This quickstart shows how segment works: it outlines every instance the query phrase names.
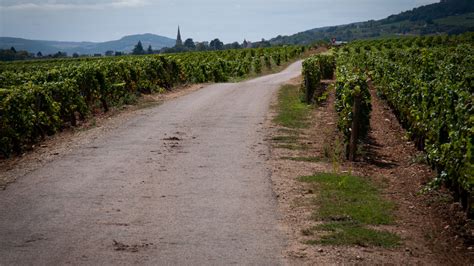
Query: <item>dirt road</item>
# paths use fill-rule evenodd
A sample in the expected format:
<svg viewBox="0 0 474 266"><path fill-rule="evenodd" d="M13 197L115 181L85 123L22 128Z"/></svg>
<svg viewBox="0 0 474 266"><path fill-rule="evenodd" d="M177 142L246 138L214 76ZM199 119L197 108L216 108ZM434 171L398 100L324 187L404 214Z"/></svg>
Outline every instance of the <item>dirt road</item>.
<svg viewBox="0 0 474 266"><path fill-rule="evenodd" d="M0 191L0 265L23 264L47 265L68 264L242 264L275 265L285 263L281 253L285 244L284 233L278 229L277 203L272 191L269 173L265 162L268 157L268 148L264 140L263 124L272 97L282 83L300 74L302 62L296 62L280 73L234 84L215 84L144 111L112 131L107 132L18 179L4 191Z"/></svg>

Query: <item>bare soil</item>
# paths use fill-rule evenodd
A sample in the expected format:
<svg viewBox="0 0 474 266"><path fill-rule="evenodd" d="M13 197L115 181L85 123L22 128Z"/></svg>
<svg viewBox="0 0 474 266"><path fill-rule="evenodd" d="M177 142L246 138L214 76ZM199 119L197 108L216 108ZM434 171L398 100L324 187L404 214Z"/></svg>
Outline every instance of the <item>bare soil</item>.
<svg viewBox="0 0 474 266"><path fill-rule="evenodd" d="M422 162L423 154L415 149L413 143L408 140L406 132L400 125L390 109L372 90L373 108L371 116L371 129L368 143L363 147L358 162L351 163L327 153L341 152L340 135L337 130L337 115L334 109L335 94L332 90L327 100L312 111L311 126L307 129L301 130L299 142L307 146L307 149L297 150L281 149L274 144L271 150L271 159L273 188L277 196L282 217L281 222L289 240L285 254L290 264L298 265L303 264L378 264L467 265L471 264L474 260L472 237L472 223L467 219L457 203L453 203L449 193L443 189L423 195L418 193L435 174L430 167ZM315 238L303 235L301 231L318 223L310 217L315 209L313 200L314 194L309 184L296 180L301 176L311 175L318 172L347 172L369 178L382 189L383 195L397 206L395 213L396 221L395 225L383 226L383 229L398 234L402 239L402 246L391 249L372 247L350 247L311 245L304 244L308 240ZM271 121L276 113L275 108L265 123L269 129L268 139L281 135L282 128ZM320 157L320 162L297 162L285 159L289 157L310 157ZM292 84L301 84L301 78L292 80ZM272 103L276 104L276 96ZM322 81L328 83L333 81Z"/></svg>

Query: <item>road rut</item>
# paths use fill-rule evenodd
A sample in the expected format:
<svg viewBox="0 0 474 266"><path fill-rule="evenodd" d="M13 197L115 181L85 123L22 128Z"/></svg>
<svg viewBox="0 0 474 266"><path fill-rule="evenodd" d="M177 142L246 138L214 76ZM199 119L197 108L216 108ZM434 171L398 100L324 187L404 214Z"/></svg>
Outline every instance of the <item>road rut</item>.
<svg viewBox="0 0 474 266"><path fill-rule="evenodd" d="M148 109L111 131L107 132L18 179L4 191L0 191L0 265L23 264L47 265L60 264L246 264L272 265L285 264L282 254L285 244L284 234L278 227L277 204L271 188L270 173L266 165L268 150L263 125L272 98L282 83L301 74L301 61L291 65L282 72L239 83L214 84L156 107Z"/></svg>

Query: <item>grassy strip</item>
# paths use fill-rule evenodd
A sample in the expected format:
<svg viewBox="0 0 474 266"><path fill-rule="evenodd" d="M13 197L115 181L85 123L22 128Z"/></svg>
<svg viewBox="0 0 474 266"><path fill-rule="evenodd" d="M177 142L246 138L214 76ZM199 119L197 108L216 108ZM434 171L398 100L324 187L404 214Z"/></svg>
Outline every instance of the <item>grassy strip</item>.
<svg viewBox="0 0 474 266"><path fill-rule="evenodd" d="M273 121L284 127L296 129L307 128L309 125L308 121L311 109L312 107L302 102L300 97L299 86L295 85L291 85L287 84L287 85L282 86L278 96L278 106L277 108L278 114Z"/></svg>
<svg viewBox="0 0 474 266"><path fill-rule="evenodd" d="M312 176L300 177L302 181L314 184L315 190L319 191L318 195L315 199L315 203L318 207L313 216L316 220L324 221L324 224L303 230L304 235L312 235L317 231L323 231L327 233L318 239L307 241L311 244L338 245L351 245L370 246L393 247L399 245L400 239L397 235L387 232L368 228L369 225L385 225L393 223L392 212L394 208L394 204L381 198L379 192L376 187L363 178L346 174L342 175L326 173L321 173Z"/></svg>
<svg viewBox="0 0 474 266"><path fill-rule="evenodd" d="M338 245L348 246L346 245L361 246L377 246L386 248L390 248L399 245L400 239L398 236L389 232L366 228L358 224L332 222L315 227L314 230L324 231L329 232L329 234L321 237L321 239L307 241L308 244Z"/></svg>

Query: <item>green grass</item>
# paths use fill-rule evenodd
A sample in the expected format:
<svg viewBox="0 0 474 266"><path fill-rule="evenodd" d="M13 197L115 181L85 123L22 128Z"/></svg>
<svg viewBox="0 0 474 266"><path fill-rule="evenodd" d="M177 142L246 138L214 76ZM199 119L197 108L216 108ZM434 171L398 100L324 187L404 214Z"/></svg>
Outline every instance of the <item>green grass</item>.
<svg viewBox="0 0 474 266"><path fill-rule="evenodd" d="M296 128L294 129L307 128L309 125L308 120L311 110L311 106L307 105L301 101L299 89L298 85L284 85L280 90L278 97L278 114L274 121L280 125L289 128Z"/></svg>
<svg viewBox="0 0 474 266"><path fill-rule="evenodd" d="M394 220L392 214L394 208L394 204L381 198L378 189L367 180L363 178L346 174L341 175L328 173L322 173L311 176L301 177L301 181L312 183L317 193L314 203L317 208L313 214L313 219L326 222L324 224L305 231L306 236L311 230L322 231L326 231L329 233L323 236L319 239L308 242L332 245L350 245L373 246L391 247L396 246L399 242L399 237L391 233L367 228L368 225L383 225L392 224Z"/></svg>
<svg viewBox="0 0 474 266"><path fill-rule="evenodd" d="M375 246L389 248L398 246L400 242L400 237L389 232L376 230L363 227L357 224L347 223L340 223L332 222L315 227L315 230L320 230L330 232L328 235L324 235L318 240L311 240L307 242L310 244L336 245L351 246Z"/></svg>
<svg viewBox="0 0 474 266"><path fill-rule="evenodd" d="M285 160L299 161L304 162L320 162L321 160L321 158L317 157L283 157L280 159Z"/></svg>
<svg viewBox="0 0 474 266"><path fill-rule="evenodd" d="M281 135L273 137L272 140L277 143L276 148L295 150L308 150L309 146L304 143L299 143L300 133L301 129L309 127L309 118L312 110L310 105L307 105L301 101L301 94L298 85L290 85L288 84L281 87L278 96L277 115L273 121L283 127L278 130Z"/></svg>
<svg viewBox="0 0 474 266"><path fill-rule="evenodd" d="M317 200L320 207L316 214L316 218L328 221L340 220L343 217L349 217L348 219L357 221L361 223L377 225L380 224L389 224L394 221L390 215L395 205L380 198L378 190L372 184L360 177L349 175L341 175L326 173L322 173L313 176L303 177L300 179L306 182L316 183L320 189L319 198Z"/></svg>

